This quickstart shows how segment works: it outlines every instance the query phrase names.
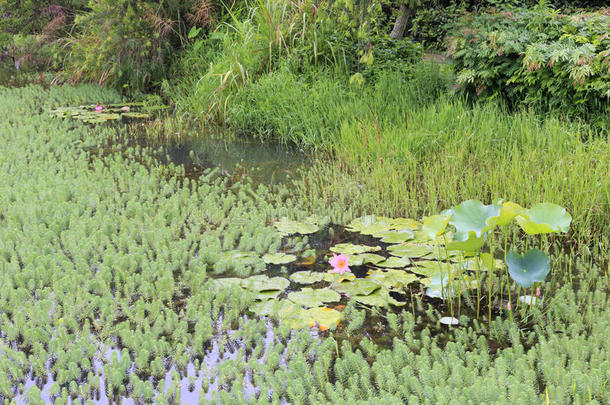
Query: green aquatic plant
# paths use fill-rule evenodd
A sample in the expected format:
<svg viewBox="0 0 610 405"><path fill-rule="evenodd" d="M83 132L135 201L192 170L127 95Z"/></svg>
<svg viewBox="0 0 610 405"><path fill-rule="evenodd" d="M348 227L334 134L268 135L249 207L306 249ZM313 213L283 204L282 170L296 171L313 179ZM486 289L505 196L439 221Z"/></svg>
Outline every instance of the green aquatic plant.
<svg viewBox="0 0 610 405"><path fill-rule="evenodd" d="M522 255L515 252L509 252L507 256L506 262L510 276L518 285L524 288L529 288L536 282L543 282L550 271L550 259L545 253L535 249L530 249Z"/></svg>

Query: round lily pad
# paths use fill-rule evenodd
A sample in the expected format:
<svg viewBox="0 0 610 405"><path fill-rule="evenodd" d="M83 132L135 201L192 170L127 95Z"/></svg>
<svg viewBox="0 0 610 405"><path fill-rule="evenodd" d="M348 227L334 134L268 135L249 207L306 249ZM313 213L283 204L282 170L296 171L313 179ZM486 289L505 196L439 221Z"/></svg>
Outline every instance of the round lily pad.
<svg viewBox="0 0 610 405"><path fill-rule="evenodd" d="M290 275L290 279L297 283L302 284L312 284L323 280L325 274L320 272L304 271L298 271Z"/></svg>
<svg viewBox="0 0 610 405"><path fill-rule="evenodd" d="M350 256L348 261L350 266L358 266L369 263L374 265L385 260L384 257L376 254L368 253L364 253L362 254L358 254Z"/></svg>
<svg viewBox="0 0 610 405"><path fill-rule="evenodd" d="M316 232L320 229L317 224L308 222L301 222L290 220L286 218L282 218L278 221L274 222L274 225L278 231L282 236L285 236L293 234L311 234Z"/></svg>
<svg viewBox="0 0 610 405"><path fill-rule="evenodd" d="M291 308L295 307L295 304L287 300L267 300L269 301L258 302L254 303L250 308L251 311L260 316L270 316L277 317L282 311L286 311Z"/></svg>
<svg viewBox="0 0 610 405"><path fill-rule="evenodd" d="M420 279L416 275L406 272L403 270L386 269L384 270L380 270L370 271L366 278L381 285L388 289L402 289L408 285Z"/></svg>
<svg viewBox="0 0 610 405"><path fill-rule="evenodd" d="M346 230L353 232L359 232L364 234L371 235L375 233L382 232L390 230L390 224L392 219L384 217L378 217L374 215L368 215L355 219L346 226Z"/></svg>
<svg viewBox="0 0 610 405"><path fill-rule="evenodd" d="M347 281L333 285L333 289L340 293L345 294L349 296L362 295L368 295L380 288L379 284L369 280L363 279L357 279L352 281Z"/></svg>
<svg viewBox="0 0 610 405"><path fill-rule="evenodd" d="M339 323L341 318L341 312L334 309L323 307L316 307L318 308L313 308L306 311L306 316L308 316L310 321L309 325L310 327L317 326L322 331L329 329L335 329Z"/></svg>
<svg viewBox="0 0 610 405"><path fill-rule="evenodd" d="M359 245L348 243L342 243L334 246L330 248L331 252L347 255L357 254L369 252L373 252L381 250L381 247L377 246Z"/></svg>
<svg viewBox="0 0 610 405"><path fill-rule="evenodd" d="M354 296L353 299L362 304L372 306L381 307L385 307L389 305L400 306L404 305L404 302L400 302L396 300L390 296L387 290L383 289L379 289L371 294L364 296Z"/></svg>
<svg viewBox="0 0 610 405"><path fill-rule="evenodd" d="M290 283L287 279L280 277L276 277L270 278L265 275L257 275L242 280L241 285L242 287L252 291L284 290Z"/></svg>
<svg viewBox="0 0 610 405"><path fill-rule="evenodd" d="M286 264L293 262L297 259L295 255L279 252L277 253L271 253L263 255L263 259L266 264L273 264L277 265Z"/></svg>
<svg viewBox="0 0 610 405"><path fill-rule="evenodd" d="M422 227L422 223L414 219L408 218L397 218L390 221L391 229L400 231L401 230L410 230L412 231L417 230Z"/></svg>
<svg viewBox="0 0 610 405"><path fill-rule="evenodd" d="M354 274L349 272L347 272L343 274L335 273L324 273L323 280L332 283L338 283L342 282L346 280L353 280L356 278Z"/></svg>
<svg viewBox="0 0 610 405"><path fill-rule="evenodd" d="M389 246L388 249L391 255L400 257L417 258L423 257L428 255L433 252L433 248L428 245L412 244L408 243L406 244L401 244Z"/></svg>
<svg viewBox="0 0 610 405"><path fill-rule="evenodd" d="M304 288L300 291L292 292L288 294L288 299L295 303L311 308L319 306L323 303L339 301L341 297L337 292L327 288L318 289Z"/></svg>
<svg viewBox="0 0 610 405"><path fill-rule="evenodd" d="M415 237L415 233L409 229L404 229L400 230L392 230L384 232L377 236L382 238L381 241L385 243L395 244L396 243L402 243L412 239Z"/></svg>
<svg viewBox="0 0 610 405"><path fill-rule="evenodd" d="M385 268L403 268L409 265L410 264L410 260L406 257L398 257L392 256L376 264L377 266Z"/></svg>
<svg viewBox="0 0 610 405"><path fill-rule="evenodd" d="M470 239L476 239L480 238L495 227L496 221L500 213L501 207L497 205L486 205L477 200L469 200L463 202L459 205L452 208L449 223L456 228L456 232L454 236L455 241L464 242Z"/></svg>

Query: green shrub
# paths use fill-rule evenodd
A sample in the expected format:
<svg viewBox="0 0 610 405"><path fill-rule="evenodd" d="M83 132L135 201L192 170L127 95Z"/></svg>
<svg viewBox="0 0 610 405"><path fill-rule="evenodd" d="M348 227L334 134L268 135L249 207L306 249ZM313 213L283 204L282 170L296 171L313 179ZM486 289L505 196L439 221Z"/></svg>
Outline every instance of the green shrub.
<svg viewBox="0 0 610 405"><path fill-rule="evenodd" d="M574 115L594 118L610 111L610 38L607 34L610 23L610 16L599 13L564 15L543 5L533 9L465 16L453 28L450 52L455 59L459 84L462 90L484 97L503 97L513 106L522 104L546 111L557 110Z"/></svg>

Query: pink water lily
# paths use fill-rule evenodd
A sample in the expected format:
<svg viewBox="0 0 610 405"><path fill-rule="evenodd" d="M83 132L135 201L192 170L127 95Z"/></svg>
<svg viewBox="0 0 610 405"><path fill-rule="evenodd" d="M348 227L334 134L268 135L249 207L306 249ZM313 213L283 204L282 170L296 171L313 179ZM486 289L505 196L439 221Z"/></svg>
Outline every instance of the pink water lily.
<svg viewBox="0 0 610 405"><path fill-rule="evenodd" d="M345 256L344 254L337 255L333 252L333 258L330 259L329 264L334 268L329 273L337 273L342 274L346 272L351 272L350 267L349 269L348 263L350 255Z"/></svg>
<svg viewBox="0 0 610 405"><path fill-rule="evenodd" d="M97 106L96 104L95 111L99 112L103 110L103 106L98 104Z"/></svg>

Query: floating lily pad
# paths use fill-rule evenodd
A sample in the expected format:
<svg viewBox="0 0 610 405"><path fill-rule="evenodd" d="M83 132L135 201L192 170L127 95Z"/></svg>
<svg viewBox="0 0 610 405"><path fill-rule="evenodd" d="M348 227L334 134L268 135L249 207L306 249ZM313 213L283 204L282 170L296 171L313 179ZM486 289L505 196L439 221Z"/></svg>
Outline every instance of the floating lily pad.
<svg viewBox="0 0 610 405"><path fill-rule="evenodd" d="M401 306L405 304L404 302L400 302L391 297L386 289L379 289L371 294L364 296L354 296L353 299L362 304L372 306L381 307L385 307L391 304L395 306Z"/></svg>
<svg viewBox="0 0 610 405"><path fill-rule="evenodd" d="M527 234L542 234L556 232L561 232L568 233L572 219L571 215L562 207L558 205L550 203L541 203L535 205L530 209L520 213L516 218L519 225Z"/></svg>
<svg viewBox="0 0 610 405"><path fill-rule="evenodd" d="M333 285L333 289L340 293L345 294L349 296L362 295L362 296L371 294L371 293L380 288L379 284L369 280L363 279L357 279L353 281L347 281Z"/></svg>
<svg viewBox="0 0 610 405"><path fill-rule="evenodd" d="M319 272L305 271L298 271L290 275L290 279L297 283L302 284L311 284L322 281L324 277L324 273Z"/></svg>
<svg viewBox="0 0 610 405"><path fill-rule="evenodd" d="M410 230L412 231L417 230L422 227L422 223L416 220L409 218L397 218L391 220L390 225L391 225L391 229L396 230Z"/></svg>
<svg viewBox="0 0 610 405"><path fill-rule="evenodd" d="M125 112L121 114L121 116L126 118L130 118L147 119L151 117L151 115L147 113L129 112Z"/></svg>
<svg viewBox="0 0 610 405"><path fill-rule="evenodd" d="M282 236L285 236L293 234L311 234L316 232L320 229L317 224L309 222L301 222L290 220L284 217L278 221L274 222L274 225L278 231Z"/></svg>
<svg viewBox="0 0 610 405"><path fill-rule="evenodd" d="M384 217L378 217L374 215L368 215L355 219L346 226L346 230L353 232L359 232L364 234L371 235L374 233L382 232L390 230L390 223L392 219Z"/></svg>
<svg viewBox="0 0 610 405"><path fill-rule="evenodd" d="M342 243L334 246L330 248L330 251L333 252L346 255L357 254L369 252L373 252L381 250L381 247L377 246L359 245L348 243Z"/></svg>
<svg viewBox="0 0 610 405"><path fill-rule="evenodd" d="M283 291L277 290L271 290L267 291L258 291L256 295L255 296L255 300L260 301L265 301L274 299L278 297L282 292Z"/></svg>
<svg viewBox="0 0 610 405"><path fill-rule="evenodd" d="M352 255L349 257L348 264L351 266L358 266L369 263L374 265L380 262L385 260L385 257L376 254L370 253L364 253L362 254Z"/></svg>
<svg viewBox="0 0 610 405"><path fill-rule="evenodd" d="M225 251L220 254L222 259L228 260L235 264L238 264L246 266L254 264L259 258L258 254L253 252L231 251Z"/></svg>
<svg viewBox="0 0 610 405"><path fill-rule="evenodd" d="M550 258L544 253L537 249L531 249L522 256L515 252L511 252L507 255L506 262L510 276L520 287L529 288L535 282L543 282L550 270Z"/></svg>
<svg viewBox="0 0 610 405"><path fill-rule="evenodd" d="M332 283L339 283L348 280L350 281L355 279L356 278L354 274L350 272L347 272L343 274L333 273L332 273L326 272L328 273L324 273L323 280Z"/></svg>
<svg viewBox="0 0 610 405"><path fill-rule="evenodd" d="M296 256L295 255L278 252L279 253L265 254L263 257L264 262L267 264L273 264L277 265L290 263L296 260Z"/></svg>
<svg viewBox="0 0 610 405"><path fill-rule="evenodd" d="M412 244L409 243L405 244L401 244L389 246L388 249L391 255L401 257L416 258L425 257L433 252L433 248L428 245Z"/></svg>
<svg viewBox="0 0 610 405"><path fill-rule="evenodd" d="M411 263L408 257L398 257L393 256L389 257L385 260L378 262L376 265L380 267L387 268L402 268L407 267Z"/></svg>
<svg viewBox="0 0 610 405"><path fill-rule="evenodd" d="M294 308L295 304L287 300L268 300L270 301L257 302L253 304L250 308L252 312L260 316L270 316L277 317L282 311L287 312L290 308Z"/></svg>
<svg viewBox="0 0 610 405"><path fill-rule="evenodd" d="M409 229L404 229L400 230L392 230L384 232L377 236L382 238L381 241L385 243L389 243L393 244L398 243L402 243L412 239L415 237L415 233Z"/></svg>
<svg viewBox="0 0 610 405"><path fill-rule="evenodd" d="M290 283L287 279L280 277L276 277L270 278L265 275L257 275L242 280L241 285L244 288L254 291L284 290Z"/></svg>
<svg viewBox="0 0 610 405"><path fill-rule="evenodd" d="M308 317L310 327L318 326L321 331L329 329L334 330L339 323L341 318L341 312L330 308L322 307L308 309L304 315Z"/></svg>
<svg viewBox="0 0 610 405"><path fill-rule="evenodd" d="M388 289L402 289L408 285L420 279L413 274L401 270L387 269L381 270L369 271L367 278L383 286Z"/></svg>
<svg viewBox="0 0 610 405"><path fill-rule="evenodd" d="M318 289L304 288L300 291L292 292L288 294L288 299L297 304L312 308L319 306L323 303L334 302L340 301L340 296L337 292L327 288Z"/></svg>

